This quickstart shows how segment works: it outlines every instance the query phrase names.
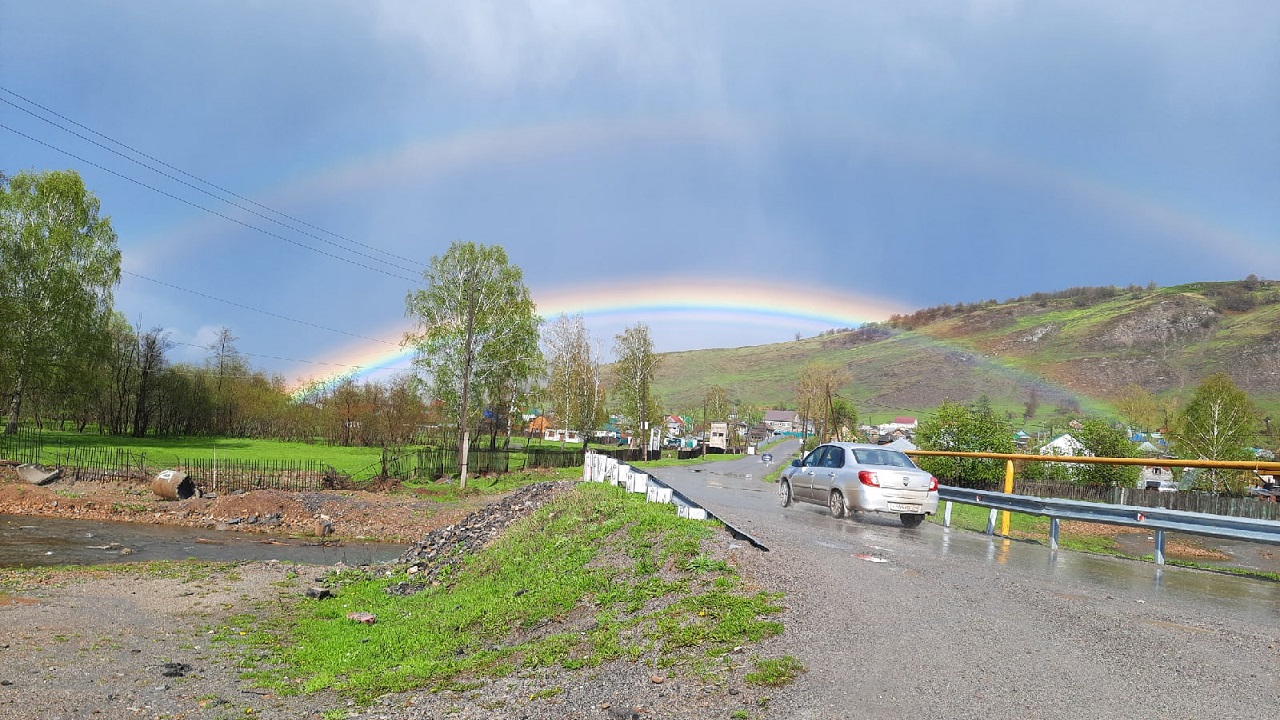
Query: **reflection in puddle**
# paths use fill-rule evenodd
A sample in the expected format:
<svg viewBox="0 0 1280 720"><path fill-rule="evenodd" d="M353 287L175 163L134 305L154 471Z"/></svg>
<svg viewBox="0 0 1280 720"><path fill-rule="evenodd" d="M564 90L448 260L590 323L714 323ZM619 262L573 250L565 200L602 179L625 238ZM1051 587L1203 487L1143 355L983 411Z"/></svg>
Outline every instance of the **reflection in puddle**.
<svg viewBox="0 0 1280 720"><path fill-rule="evenodd" d="M205 561L256 561L269 560L328 565L339 563L357 565L393 560L405 549L404 545L354 541L332 542L195 528L113 522L0 515L0 567L24 567L195 559Z"/></svg>

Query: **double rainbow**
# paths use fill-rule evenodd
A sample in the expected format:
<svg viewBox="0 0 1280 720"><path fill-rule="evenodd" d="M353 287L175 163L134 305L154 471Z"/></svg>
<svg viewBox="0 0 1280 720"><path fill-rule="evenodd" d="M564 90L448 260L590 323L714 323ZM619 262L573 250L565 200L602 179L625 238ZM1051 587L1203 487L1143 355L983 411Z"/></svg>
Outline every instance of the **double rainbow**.
<svg viewBox="0 0 1280 720"><path fill-rule="evenodd" d="M779 327L780 337L799 328L812 332L833 328L854 327L888 318L892 314L910 311L904 304L830 290L785 288L777 280L741 281L671 278L656 281L577 285L533 292L538 312L547 321L561 314L583 316L589 326L605 323L646 323L656 329L664 323L736 323ZM364 343L346 347L327 359L330 363L353 369L309 378L307 383L328 382L351 374L358 381L381 375L410 369L413 349L397 345L408 324L382 334L395 345Z"/></svg>

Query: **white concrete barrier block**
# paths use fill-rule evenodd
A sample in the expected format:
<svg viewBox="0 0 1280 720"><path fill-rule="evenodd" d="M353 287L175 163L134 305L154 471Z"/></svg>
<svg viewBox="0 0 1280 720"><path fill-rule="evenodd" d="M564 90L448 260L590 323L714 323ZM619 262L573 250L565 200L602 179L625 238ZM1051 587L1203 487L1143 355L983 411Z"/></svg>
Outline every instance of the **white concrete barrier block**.
<svg viewBox="0 0 1280 720"><path fill-rule="evenodd" d="M647 487L647 499L649 502L662 503L670 503L672 499L672 489L653 485Z"/></svg>
<svg viewBox="0 0 1280 720"><path fill-rule="evenodd" d="M684 518L696 520L703 520L707 519L707 513L705 509L692 507L687 505L678 505L678 516Z"/></svg>

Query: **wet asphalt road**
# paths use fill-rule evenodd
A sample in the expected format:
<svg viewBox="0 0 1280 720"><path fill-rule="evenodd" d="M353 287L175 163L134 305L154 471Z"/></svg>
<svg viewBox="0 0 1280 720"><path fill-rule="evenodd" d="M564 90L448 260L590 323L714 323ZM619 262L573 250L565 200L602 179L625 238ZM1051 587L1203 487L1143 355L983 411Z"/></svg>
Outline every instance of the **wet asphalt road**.
<svg viewBox="0 0 1280 720"><path fill-rule="evenodd" d="M781 651L798 656L810 670L774 696L771 718L1280 718L1280 584L1063 551L927 524L914 530L903 529L894 516L862 516L836 521L819 505L778 506L775 486L759 480L771 468L755 457L691 468L656 468L650 472L770 548L754 560L777 589L787 592L786 632ZM788 462L797 444L793 441L772 450L777 462Z"/></svg>

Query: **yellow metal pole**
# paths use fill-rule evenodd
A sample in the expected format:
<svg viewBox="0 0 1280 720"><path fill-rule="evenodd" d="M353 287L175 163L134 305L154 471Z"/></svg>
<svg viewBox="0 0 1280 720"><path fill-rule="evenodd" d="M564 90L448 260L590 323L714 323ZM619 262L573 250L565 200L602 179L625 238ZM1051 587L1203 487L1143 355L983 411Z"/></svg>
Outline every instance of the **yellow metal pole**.
<svg viewBox="0 0 1280 720"><path fill-rule="evenodd" d="M1014 481L1014 467L1012 459L1006 461L1006 465L1003 492L1007 494L1012 493ZM1010 514L1007 510L1001 512L1001 535L1005 537L1009 537Z"/></svg>

